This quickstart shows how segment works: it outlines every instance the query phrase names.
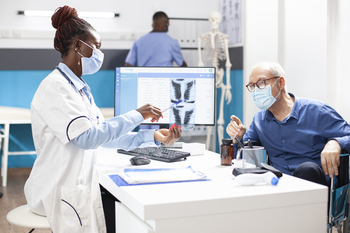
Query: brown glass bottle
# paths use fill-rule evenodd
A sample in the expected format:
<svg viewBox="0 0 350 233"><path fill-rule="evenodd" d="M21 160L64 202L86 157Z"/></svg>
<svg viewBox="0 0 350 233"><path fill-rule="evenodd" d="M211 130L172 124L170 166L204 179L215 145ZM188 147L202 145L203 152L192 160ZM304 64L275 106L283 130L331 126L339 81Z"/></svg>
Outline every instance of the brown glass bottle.
<svg viewBox="0 0 350 233"><path fill-rule="evenodd" d="M230 166L232 165L233 153L233 147L232 143L233 143L232 139L222 139L222 142L220 150L221 160L221 165L226 166Z"/></svg>

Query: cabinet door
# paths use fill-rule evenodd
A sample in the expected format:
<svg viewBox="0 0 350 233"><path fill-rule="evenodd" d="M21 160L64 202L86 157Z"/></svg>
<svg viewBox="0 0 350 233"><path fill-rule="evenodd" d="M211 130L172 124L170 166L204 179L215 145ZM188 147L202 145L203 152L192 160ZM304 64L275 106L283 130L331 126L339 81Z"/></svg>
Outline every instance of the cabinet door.
<svg viewBox="0 0 350 233"><path fill-rule="evenodd" d="M142 220L127 208L121 203L120 202L116 202L116 228L118 233L155 233L155 230L151 228L153 227L152 226Z"/></svg>

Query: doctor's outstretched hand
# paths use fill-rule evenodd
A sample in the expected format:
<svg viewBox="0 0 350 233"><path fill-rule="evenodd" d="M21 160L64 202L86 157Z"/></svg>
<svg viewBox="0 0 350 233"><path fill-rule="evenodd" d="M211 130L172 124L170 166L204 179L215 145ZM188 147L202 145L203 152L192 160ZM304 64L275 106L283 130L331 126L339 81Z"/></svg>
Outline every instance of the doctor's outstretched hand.
<svg viewBox="0 0 350 233"><path fill-rule="evenodd" d="M242 140L243 137L246 132L246 128L242 123L239 118L233 115L231 117L231 121L228 125L226 129L226 131L231 138L234 138L235 136L240 140ZM235 143L235 140L234 141Z"/></svg>
<svg viewBox="0 0 350 233"><path fill-rule="evenodd" d="M168 129L160 129L155 131L154 135L154 139L166 145L171 145L178 140L181 136L181 131L182 133L181 126L178 126L175 124Z"/></svg>
<svg viewBox="0 0 350 233"><path fill-rule="evenodd" d="M161 116L162 118L162 114L160 109L154 106L149 104L145 104L145 105L135 110L139 112L140 112L145 120L149 118L152 118L151 122L158 121Z"/></svg>

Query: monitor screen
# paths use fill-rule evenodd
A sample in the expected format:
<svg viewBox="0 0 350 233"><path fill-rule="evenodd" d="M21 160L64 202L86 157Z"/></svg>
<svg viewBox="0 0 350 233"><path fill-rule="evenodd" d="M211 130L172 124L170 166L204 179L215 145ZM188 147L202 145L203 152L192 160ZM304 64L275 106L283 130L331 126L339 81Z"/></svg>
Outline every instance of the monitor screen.
<svg viewBox="0 0 350 233"><path fill-rule="evenodd" d="M196 125L204 125L208 126L215 125L215 93L216 89L215 84L215 68L211 67L117 67L115 71L115 116L134 110L148 103L153 105L161 109L163 116L158 122L151 122L151 118L146 120L141 124L154 124L159 125L168 124L174 124L181 125L183 130L191 130Z"/></svg>

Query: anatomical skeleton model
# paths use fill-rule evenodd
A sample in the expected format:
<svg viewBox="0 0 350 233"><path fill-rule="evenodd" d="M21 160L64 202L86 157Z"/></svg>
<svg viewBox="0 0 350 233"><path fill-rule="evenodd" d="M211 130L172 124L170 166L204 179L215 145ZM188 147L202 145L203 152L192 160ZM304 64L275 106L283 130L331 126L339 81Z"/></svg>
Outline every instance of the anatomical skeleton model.
<svg viewBox="0 0 350 233"><path fill-rule="evenodd" d="M223 106L224 102L224 97L228 105L231 101L232 97L230 79L230 70L232 65L230 61L228 49L228 35L222 33L218 31L219 24L221 21L222 17L220 13L216 11L212 11L209 16L209 20L212 31L202 34L198 41L199 62L198 66L205 66L202 60L201 47L203 41L203 59L206 65L211 65L216 68L216 88L221 88L220 106L219 111L219 116L217 122L218 126L217 130L218 134L218 141L221 142L223 138L224 128L223 126L225 122L224 119L224 110ZM219 69L219 60L226 60L225 66L226 70L226 85L223 83L224 69L222 68ZM211 139L212 127L207 127L207 134L206 149L209 149Z"/></svg>

